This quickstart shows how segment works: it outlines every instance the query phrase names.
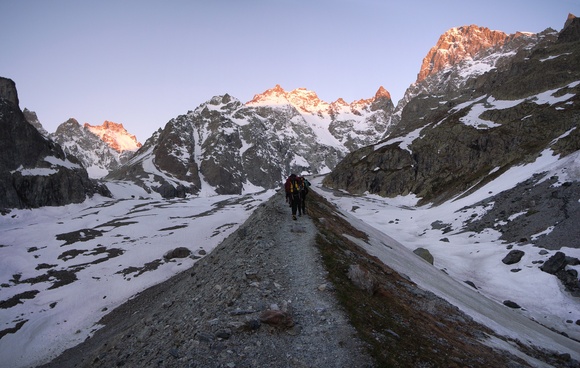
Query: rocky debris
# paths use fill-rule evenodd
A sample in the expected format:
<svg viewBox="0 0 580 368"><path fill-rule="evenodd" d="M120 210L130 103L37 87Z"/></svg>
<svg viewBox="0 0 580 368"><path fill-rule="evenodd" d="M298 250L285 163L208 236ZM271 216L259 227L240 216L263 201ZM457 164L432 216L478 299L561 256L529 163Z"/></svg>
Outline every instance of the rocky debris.
<svg viewBox="0 0 580 368"><path fill-rule="evenodd" d="M556 276L560 280L567 290L575 296L580 297L580 281L578 278L578 272L574 269L566 269L566 265L576 265L580 263L579 259L572 257L568 257L562 252L557 252L547 260L540 268L543 271Z"/></svg>
<svg viewBox="0 0 580 368"><path fill-rule="evenodd" d="M501 239L509 243L531 243L543 249L546 254L546 249L557 250L563 247L580 248L580 228L577 219L580 215L580 182L563 182L556 176L545 179L545 174L535 176L518 184L513 188L494 195L470 207L486 207L486 213L479 218L468 221L464 224L466 231L480 232L487 228L493 229L501 233ZM531 236L551 228L549 233L535 237Z"/></svg>
<svg viewBox="0 0 580 368"><path fill-rule="evenodd" d="M562 252L557 252L547 260L540 268L543 271L555 275L559 271L563 270L567 264L565 254Z"/></svg>

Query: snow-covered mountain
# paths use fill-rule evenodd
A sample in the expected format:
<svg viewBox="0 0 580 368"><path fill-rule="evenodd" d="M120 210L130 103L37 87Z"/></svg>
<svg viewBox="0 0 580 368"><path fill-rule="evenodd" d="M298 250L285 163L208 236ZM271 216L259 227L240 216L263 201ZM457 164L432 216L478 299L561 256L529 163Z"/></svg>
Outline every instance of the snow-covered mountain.
<svg viewBox="0 0 580 368"><path fill-rule="evenodd" d="M388 92L381 88L374 98L350 103L320 101L314 92L301 89L288 92L277 86L244 104L230 95L218 96L170 122L151 137L128 163L106 177L114 199L97 196L82 204L11 212L2 216L0 254L0 321L0 355L22 365L43 361L92 334L100 317L139 291L187 268L239 225L256 206L273 192L248 195L250 191L275 187L288 172L328 173L325 179L313 178L314 188L338 206L336 211L364 236L347 238L373 257L406 276L422 288L437 294L495 331L509 337L509 341L486 341L494 348L506 349L523 356L532 367L548 365L526 355L525 345L552 350L571 366L579 361L580 312L578 272L580 268L580 131L577 126L580 120L580 21L572 16L561 31L507 36L472 26L451 30L445 39L456 42L456 48L442 41L442 50L465 50L448 59L429 53L434 65L412 85L394 113ZM163 256L178 247L186 247L193 254L177 260ZM513 322L523 316L535 322L522 331ZM412 258L407 249L421 254L434 265ZM6 88L4 104L14 100L11 88ZM558 343L551 332L542 332L541 324L558 333ZM205 198L199 194L245 194ZM462 44L478 40L479 48Z"/></svg>
<svg viewBox="0 0 580 368"><path fill-rule="evenodd" d="M580 19L571 16L560 33L549 30L537 35L524 35L503 41L461 61L443 68L412 86L407 92L408 100L385 140L351 153L323 180L325 186L367 198L377 195L391 199L394 206L404 197L415 211L408 216L392 214L389 219L377 215L383 211L371 212L373 219L363 216L376 227L391 231L411 248L418 245L434 255L435 265L462 281L468 281L492 299L500 299L512 307L525 309L525 314L577 339L580 335L580 291L578 250L580 246L580 173L578 169L580 157ZM528 285L517 291L501 291L507 283L523 283L526 279L553 285L531 301L527 300L539 285ZM551 315L559 303L569 304L566 316ZM419 219L422 211L439 214L422 223ZM420 239L428 233L439 234L438 241ZM413 223L417 226L404 229L398 223ZM503 266L502 277L490 269Z"/></svg>
<svg viewBox="0 0 580 368"><path fill-rule="evenodd" d="M301 88L287 93L279 85L256 96L250 101L244 104L229 95L215 97L195 109L168 122L164 128L153 135L126 165L111 173L107 178L114 180L132 180L148 190L157 191L167 198L203 193L240 194L255 187L274 188L291 172L318 174L328 172L351 150L373 143L387 131L393 106L389 93L381 86L373 98L356 101L350 104L341 99L331 103L321 101L314 92Z"/></svg>
<svg viewBox="0 0 580 368"><path fill-rule="evenodd" d="M328 186L339 187L357 193L374 193L387 196L415 194L425 202L440 203L486 181L515 165L533 161L547 149L564 156L578 150L578 106L577 101L580 82L578 39L569 40L547 31L541 36L527 36L530 42L519 42L520 48L513 49L514 43L506 50L506 42L499 51L483 50L477 55L494 55L475 60L470 58L442 70L411 87L407 93L410 99L402 110L400 120L393 123L385 139L379 143L354 152L341 162L325 182ZM472 68L473 64L480 61L488 67ZM577 26L578 18L563 30Z"/></svg>
<svg viewBox="0 0 580 368"><path fill-rule="evenodd" d="M77 120L71 118L59 126L54 133L47 136L61 145L66 153L76 156L87 170L91 178L101 178L128 161L131 156L141 147L135 136L128 133L122 124L106 121L100 126L93 126L87 123L81 126Z"/></svg>
<svg viewBox="0 0 580 368"><path fill-rule="evenodd" d="M556 41L559 33L549 28L538 34L518 32L509 35L499 31L492 31L487 28L472 25L463 27L452 28L442 35L436 45L432 47L424 59L416 80L406 91L404 96L398 103L393 116L394 126L400 120L403 108L415 97L422 94L427 95L443 95L450 100L465 94L472 89L481 87L485 80L478 80L477 77L489 72L499 71L510 66L516 61L521 61L527 58L532 49L542 47ZM416 106L410 106L410 110L416 110Z"/></svg>

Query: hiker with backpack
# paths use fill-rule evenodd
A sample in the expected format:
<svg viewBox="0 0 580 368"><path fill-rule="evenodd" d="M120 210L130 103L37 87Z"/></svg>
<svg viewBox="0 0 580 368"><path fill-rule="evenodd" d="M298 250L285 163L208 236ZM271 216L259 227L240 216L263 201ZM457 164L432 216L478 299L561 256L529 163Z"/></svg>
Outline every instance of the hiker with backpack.
<svg viewBox="0 0 580 368"><path fill-rule="evenodd" d="M301 190L297 176L295 174L291 174L287 179L285 185L285 189L287 201L289 201L292 209L292 219L294 220L298 219L296 217L297 210L301 216L302 212L301 201Z"/></svg>
<svg viewBox="0 0 580 368"><path fill-rule="evenodd" d="M306 195L308 194L309 190L310 183L306 178L302 177L298 177L299 185L301 189L300 196L300 202L299 206L301 209L301 213L305 215L306 213L305 207L305 203Z"/></svg>

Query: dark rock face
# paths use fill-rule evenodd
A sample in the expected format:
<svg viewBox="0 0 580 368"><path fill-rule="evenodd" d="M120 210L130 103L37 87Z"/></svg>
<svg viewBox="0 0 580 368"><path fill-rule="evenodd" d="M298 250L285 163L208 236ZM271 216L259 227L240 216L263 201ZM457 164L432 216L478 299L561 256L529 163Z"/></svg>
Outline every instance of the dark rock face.
<svg viewBox="0 0 580 368"><path fill-rule="evenodd" d="M35 112L29 110L25 108L23 111L23 113L27 121L37 129L44 137L48 137L50 135L49 134L44 128L40 122Z"/></svg>
<svg viewBox="0 0 580 368"><path fill-rule="evenodd" d="M560 33L558 38L558 42L564 42L562 43L578 41L580 38L580 19L570 13L564 27Z"/></svg>
<svg viewBox="0 0 580 368"><path fill-rule="evenodd" d="M563 247L580 248L580 229L578 225L578 219L580 215L580 182L566 182L559 184L558 177L552 177L540 182L544 175L536 175L531 178L518 184L512 189L501 192L473 205L475 206L494 207L488 211L477 221L470 221L465 224L465 230L479 232L486 228L493 228L501 233L501 239L509 243L522 242L529 242L539 247L553 250L557 250ZM552 231L547 234L536 237L532 236L546 230L549 226L553 226ZM515 213L521 215L512 217Z"/></svg>
<svg viewBox="0 0 580 368"><path fill-rule="evenodd" d="M23 113L16 104L18 100L14 82L5 78L0 78L3 93L0 97L0 144L3 152L0 156L0 208L23 208L47 206L56 206L71 203L79 203L96 193L110 195L106 187L98 185L90 180L85 170L74 157L65 155L60 146L52 141L43 137L34 126L27 121ZM8 88L11 84L13 89Z"/></svg>
<svg viewBox="0 0 580 368"><path fill-rule="evenodd" d="M0 97L6 100L15 106L19 108L19 101L16 88L15 82L10 79L6 78L0 77Z"/></svg>

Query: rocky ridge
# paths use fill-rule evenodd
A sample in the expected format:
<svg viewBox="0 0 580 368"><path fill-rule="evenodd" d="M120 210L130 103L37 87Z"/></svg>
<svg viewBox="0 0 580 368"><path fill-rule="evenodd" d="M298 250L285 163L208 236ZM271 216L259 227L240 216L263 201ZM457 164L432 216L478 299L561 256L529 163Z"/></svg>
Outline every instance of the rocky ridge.
<svg viewBox="0 0 580 368"><path fill-rule="evenodd" d="M414 104L421 102L413 99L420 95L441 95L450 100L460 97L475 88L484 84L491 86L487 79L476 79L481 75L494 70L501 70L509 66L516 60L521 61L527 58L532 49L543 47L555 42L558 37L558 32L549 28L537 34L520 32L509 35L499 31L492 31L487 28L472 25L452 29L441 36L436 46L431 49L423 60L421 69L415 82L405 91L405 95L398 103L393 115L393 128L401 128L400 120L404 108L411 102L407 114L421 109ZM399 129L388 132L392 135L401 134Z"/></svg>
<svg viewBox="0 0 580 368"><path fill-rule="evenodd" d="M127 164L110 174L107 178L113 180L130 180L151 191L159 192L166 198L204 192L223 194L240 194L248 187L276 188L290 172L322 173L330 171L350 150L369 144L385 132L389 123L388 116L393 107L389 94L383 87L379 89L374 98L348 104L340 100L331 104L321 101L314 92L302 89L286 92L279 85L244 104L230 95L216 96L192 111L171 120L161 129L152 136Z"/></svg>
<svg viewBox="0 0 580 368"><path fill-rule="evenodd" d="M517 33L514 35L508 35L501 31L491 30L485 27L481 27L474 25L452 28L441 35L436 45L431 48L427 55L423 60L420 71L417 78L417 82L421 82L426 78L469 58L472 59L479 53L494 47L502 46L511 39L519 37L523 33Z"/></svg>
<svg viewBox="0 0 580 368"><path fill-rule="evenodd" d="M462 79L461 89L455 93L423 93L411 99L404 107L400 120L390 130L388 138L379 144L363 148L347 156L325 180L325 185L358 193L366 192L388 196L404 195L412 193L422 198L422 203L438 203L457 195L471 187L488 181L515 165L533 161L543 150L550 149L558 154L567 155L580 149L578 130L578 103L580 74L577 67L580 55L579 40L562 42L551 36L530 49L525 46L521 51L528 55L523 59L516 52L503 67L493 69L481 75L469 74L470 78ZM580 21L576 20L565 29L579 27Z"/></svg>

